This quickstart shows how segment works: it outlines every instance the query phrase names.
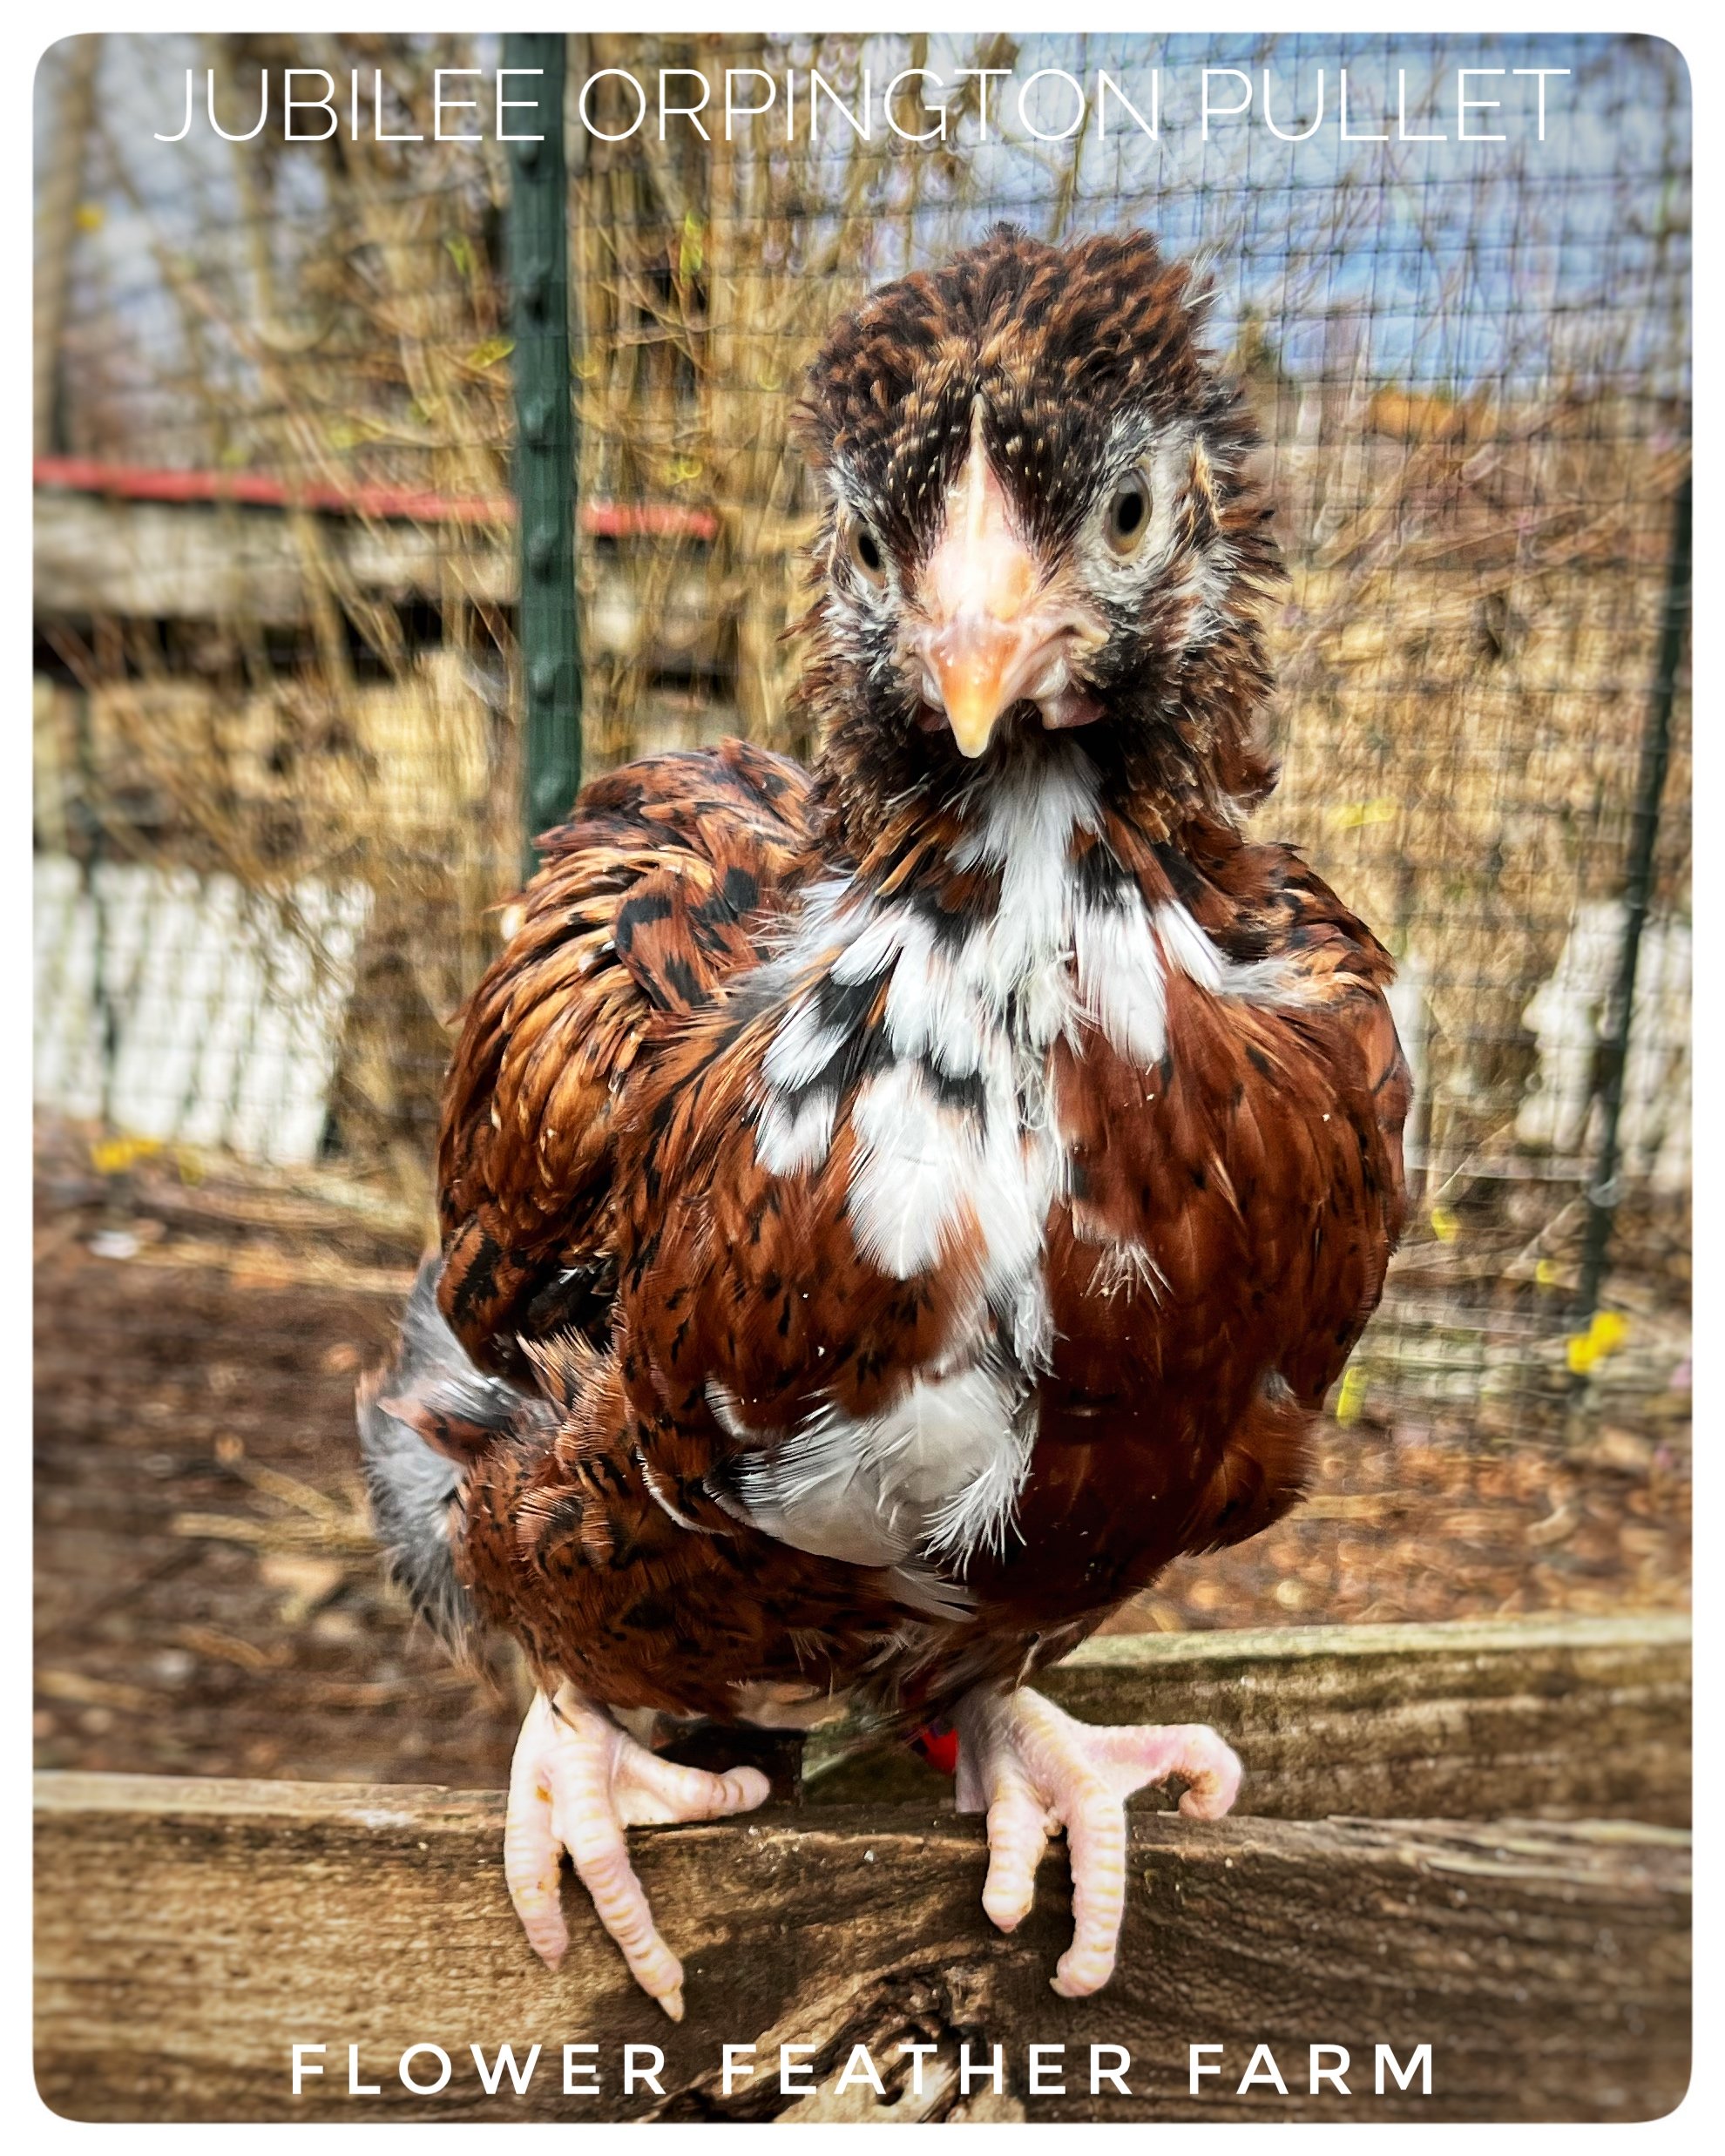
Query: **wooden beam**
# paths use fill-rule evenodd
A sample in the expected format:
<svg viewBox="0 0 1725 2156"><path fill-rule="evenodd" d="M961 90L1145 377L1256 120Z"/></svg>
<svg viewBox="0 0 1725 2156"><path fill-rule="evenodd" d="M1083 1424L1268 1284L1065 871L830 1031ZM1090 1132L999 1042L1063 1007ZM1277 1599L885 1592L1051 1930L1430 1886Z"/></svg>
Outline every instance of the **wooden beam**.
<svg viewBox="0 0 1725 2156"><path fill-rule="evenodd" d="M42 2095L61 2113L85 2119L776 2118L883 2116L867 2082L834 2088L859 2043L897 2099L887 2118L1639 2119L1670 2110L1688 2074L1687 1840L1668 1829L1630 1825L1193 1822L1134 1814L1121 1964L1111 1989L1086 2003L1056 1998L1047 1979L1071 1930L1062 1856L1051 1853L1038 1910L1011 1939L992 1932L978 1903L984 1862L979 1823L928 1808L766 1813L747 1821L638 1834L636 1864L687 1970L688 2020L673 2028L636 1990L572 1887L570 1956L554 1977L528 1954L500 1879L501 1797L419 1789L58 1775L37 1783L36 2073ZM483 2094L470 2044L493 2066L500 2044L545 2047L524 2093ZM410 2046L436 2044L453 2063L446 2089L415 2097L398 2071ZM1429 2044L1432 2085L1373 2093L1378 2044L1404 2064ZM1349 2094L1308 2092L1309 2045L1345 2045ZM1064 2093L1031 2093L1027 2046L1064 2044ZM564 2094L564 2044L597 2044L598 2095ZM1090 2045L1125 2046L1126 2092L1089 2086ZM622 2090L626 2044L662 2051L658 2089ZM961 2044L983 2065L1004 2045L1003 2088L958 2089ZM780 2092L779 2046L804 2044L815 2095ZM932 2044L921 2099L904 2092L899 2043ZM755 2076L723 2092L721 2045L753 2043ZM1268 2044L1287 2088L1241 2085L1256 2045ZM1188 2094L1188 2045L1223 2070ZM324 2070L291 2093L292 2045ZM429 2082L437 2063L428 2051L408 2071ZM376 2093L349 2094L349 2045L362 2083Z"/></svg>
<svg viewBox="0 0 1725 2156"><path fill-rule="evenodd" d="M1689 1821L1691 1633L1686 1616L1659 1612L1599 1619L1525 1619L1430 1625L1376 1625L1181 1635L1113 1635L1094 1639L1037 1680L1040 1688L1086 1721L1210 1722L1230 1740L1248 1766L1238 1812L1269 1817L1478 1817L1484 1814L1633 1819L1675 1827ZM900 1747L843 1759L841 1737L810 1740L808 1794L814 1802L927 1799L938 1792L938 1778Z"/></svg>
<svg viewBox="0 0 1725 2156"><path fill-rule="evenodd" d="M34 605L37 618L112 614L139 619L245 620L272 627L299 624L311 612L304 567L288 520L279 510L226 505L177 504L40 491L34 501ZM477 603L514 605L519 578L507 534L485 534L435 524L328 517L319 520L319 537L337 586L397 605L438 598L445 587L445 556L457 555L465 591ZM632 573L626 526L620 543L582 549L582 613L591 648L607 656L629 656L673 676L711 670L720 661L721 645L701 555L693 551L666 576L649 618L643 616L639 572Z"/></svg>

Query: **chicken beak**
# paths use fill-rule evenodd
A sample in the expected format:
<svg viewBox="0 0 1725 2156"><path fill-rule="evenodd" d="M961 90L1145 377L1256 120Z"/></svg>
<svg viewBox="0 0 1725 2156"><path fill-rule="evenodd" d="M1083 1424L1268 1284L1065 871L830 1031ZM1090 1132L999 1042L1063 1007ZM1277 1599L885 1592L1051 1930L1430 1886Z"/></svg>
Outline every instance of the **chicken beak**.
<svg viewBox="0 0 1725 2156"><path fill-rule="evenodd" d="M1010 684L1021 674L1022 637L1015 632L1018 625L986 617L967 618L962 615L945 625L930 643L927 657L953 739L967 759L983 755L999 715L1017 696Z"/></svg>
<svg viewBox="0 0 1725 2156"><path fill-rule="evenodd" d="M944 711L957 746L968 759L982 756L1001 713L1013 702L1044 686L1060 664L1066 622L1052 618L1037 605L1042 571L1035 558L1011 526L1005 492L988 462L978 427L966 465L949 497L945 530L919 578L919 597L927 625L916 639L928 697Z"/></svg>

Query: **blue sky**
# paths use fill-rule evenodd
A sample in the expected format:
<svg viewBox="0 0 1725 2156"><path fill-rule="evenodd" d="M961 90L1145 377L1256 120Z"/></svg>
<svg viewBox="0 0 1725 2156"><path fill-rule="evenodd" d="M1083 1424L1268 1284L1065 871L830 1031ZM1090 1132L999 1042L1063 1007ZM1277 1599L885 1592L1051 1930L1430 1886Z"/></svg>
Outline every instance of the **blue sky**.
<svg viewBox="0 0 1725 2156"><path fill-rule="evenodd" d="M1460 389L1487 377L1532 391L1558 375L1681 395L1688 389L1689 99L1687 72L1674 51L1653 40L1590 37L1069 35L1022 40L1015 78L1059 67L1092 87L1105 68L1147 112L1152 71L1161 71L1161 139L1148 142L1118 113L1107 139L1086 132L1072 190L1072 227L1135 221L1154 228L1172 253L1203 252L1214 265L1224 335L1246 307L1266 322L1289 371L1298 376L1346 362L1373 381L1436 382ZM246 276L229 148L200 132L182 145L156 144L153 132L179 125L186 67L206 64L201 44L186 36L112 36L106 42L99 91L104 129L142 205L134 209L97 159L86 193L102 209L100 227L81 235L74 314L109 313L141 382L153 362L172 371L182 327L163 285L157 248L182 250L216 276ZM911 229L917 254L938 254L1001 215L1045 229L1071 152L1027 138L1006 84L991 144L971 149L964 194L946 212L924 211ZM1532 82L1512 74L1477 78L1472 94L1504 98L1503 113L1475 112L1472 125L1509 133L1502 145L1454 140L1457 68L1562 67L1571 74L1549 84L1546 140L1533 139ZM1356 132L1394 126L1398 71L1406 71L1410 130L1450 134L1444 144L1343 143L1335 125L1339 71L1347 66ZM1204 68L1244 69L1254 81L1255 112L1201 135L1197 110ZM1323 71L1325 122L1307 142L1278 141L1256 110L1266 66L1282 128L1310 121ZM910 57L905 40L875 37L865 47L876 93ZM931 37L926 64L946 78L975 57L971 40ZM315 209L317 165L282 154L287 199ZM1031 116L1060 125L1072 93L1054 82ZM38 118L51 111L51 64L36 84ZM890 274L903 260L883 247L875 271ZM484 37L476 57L494 58L496 39ZM478 152L450 147L451 167Z"/></svg>

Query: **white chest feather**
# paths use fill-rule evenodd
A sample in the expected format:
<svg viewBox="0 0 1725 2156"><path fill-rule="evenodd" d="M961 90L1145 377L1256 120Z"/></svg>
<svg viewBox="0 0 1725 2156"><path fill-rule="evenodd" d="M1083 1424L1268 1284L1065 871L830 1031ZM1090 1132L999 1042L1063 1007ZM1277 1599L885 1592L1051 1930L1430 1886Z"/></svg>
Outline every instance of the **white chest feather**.
<svg viewBox="0 0 1725 2156"><path fill-rule="evenodd" d="M872 902L823 896L786 969L804 983L767 1054L756 1149L762 1166L780 1176L818 1173L828 1159L845 1091L855 1146L846 1204L859 1255L896 1281L964 1266L963 1316L935 1368L905 1371L903 1391L886 1412L860 1422L829 1406L796 1432L766 1433L739 1477L739 1496L757 1524L792 1544L861 1564L950 1563L1005 1540L1036 1438L1035 1389L1054 1351L1043 1251L1051 1210L1067 1188L1069 1160L1052 1104L1052 1051L1063 1036L1079 1056L1092 1027L1140 1068L1154 1065L1167 1051L1167 968L1175 966L1213 993L1275 991L1262 969L1231 967L1181 908L1147 906L1134 884L1088 892L1072 864L1073 838L1100 825L1089 763L1077 752L1045 765L1033 783L991 796L954 853L953 868L999 871L998 907L957 927L913 895ZM884 1018L871 1035L862 1027L885 986Z"/></svg>

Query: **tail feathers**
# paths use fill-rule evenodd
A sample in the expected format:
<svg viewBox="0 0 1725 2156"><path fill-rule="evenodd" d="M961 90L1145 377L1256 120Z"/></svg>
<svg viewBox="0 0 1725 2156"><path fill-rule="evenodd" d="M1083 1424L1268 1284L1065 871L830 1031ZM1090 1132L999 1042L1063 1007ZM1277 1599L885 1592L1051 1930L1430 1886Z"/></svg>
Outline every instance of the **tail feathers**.
<svg viewBox="0 0 1725 2156"><path fill-rule="evenodd" d="M463 1652L477 1621L470 1598L457 1574L451 1534L459 1525L458 1503L469 1463L499 1434L533 1423L538 1404L514 1387L475 1369L439 1312L435 1296L441 1261L433 1256L422 1266L408 1304L394 1363L362 1382L357 1403L361 1451L370 1497L374 1527L392 1576L450 1651Z"/></svg>

